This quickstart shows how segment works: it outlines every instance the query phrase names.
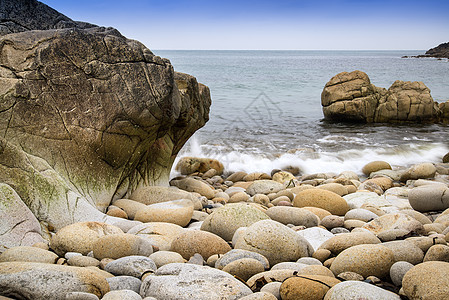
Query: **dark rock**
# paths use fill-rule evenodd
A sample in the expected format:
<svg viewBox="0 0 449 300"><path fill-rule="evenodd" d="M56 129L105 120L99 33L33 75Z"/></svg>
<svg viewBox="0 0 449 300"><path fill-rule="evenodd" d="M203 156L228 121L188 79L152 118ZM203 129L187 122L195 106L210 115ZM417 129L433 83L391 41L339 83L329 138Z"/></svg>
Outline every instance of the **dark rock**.
<svg viewBox="0 0 449 300"><path fill-rule="evenodd" d="M97 25L81 22L76 22L44 4L35 0L2 0L0 3L0 36L5 34L21 32L31 30L44 30L70 28L85 28L94 27Z"/></svg>
<svg viewBox="0 0 449 300"><path fill-rule="evenodd" d="M436 47L432 48L427 51L426 51L425 55L429 57L444 58L449 58L449 42L448 42L440 44Z"/></svg>
<svg viewBox="0 0 449 300"><path fill-rule="evenodd" d="M449 59L449 42L448 42L440 44L436 47L429 49L426 53L422 55L412 56L402 56L402 58L438 58L438 60L442 60L442 58L446 58Z"/></svg>

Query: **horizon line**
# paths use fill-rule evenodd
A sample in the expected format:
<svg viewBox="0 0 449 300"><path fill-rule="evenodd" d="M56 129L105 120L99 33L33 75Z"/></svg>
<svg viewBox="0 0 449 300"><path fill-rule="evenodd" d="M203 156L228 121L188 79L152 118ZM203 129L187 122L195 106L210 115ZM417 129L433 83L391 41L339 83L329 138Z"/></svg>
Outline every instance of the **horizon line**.
<svg viewBox="0 0 449 300"><path fill-rule="evenodd" d="M154 51L206 51L426 51L429 49L156 49L154 48L149 50Z"/></svg>

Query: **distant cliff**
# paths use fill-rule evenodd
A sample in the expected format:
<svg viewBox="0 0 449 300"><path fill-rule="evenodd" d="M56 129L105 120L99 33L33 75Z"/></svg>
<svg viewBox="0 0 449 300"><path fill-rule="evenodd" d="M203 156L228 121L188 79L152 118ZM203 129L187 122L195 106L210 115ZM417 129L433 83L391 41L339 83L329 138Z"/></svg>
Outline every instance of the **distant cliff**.
<svg viewBox="0 0 449 300"><path fill-rule="evenodd" d="M445 58L449 58L449 42L445 42L447 43L443 43L436 47L428 50L425 55L430 57Z"/></svg>
<svg viewBox="0 0 449 300"><path fill-rule="evenodd" d="M403 56L403 58L424 58L428 57L439 58L448 58L449 60L449 42L448 42L440 44L436 47L429 49L424 55L412 56Z"/></svg>

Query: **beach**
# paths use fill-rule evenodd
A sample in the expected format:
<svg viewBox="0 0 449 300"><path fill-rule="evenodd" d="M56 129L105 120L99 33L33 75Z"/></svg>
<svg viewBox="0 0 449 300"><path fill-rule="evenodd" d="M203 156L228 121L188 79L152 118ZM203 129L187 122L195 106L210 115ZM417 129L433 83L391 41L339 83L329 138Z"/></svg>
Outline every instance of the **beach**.
<svg viewBox="0 0 449 300"><path fill-rule="evenodd" d="M36 0L1 0L0 16L0 299L95 300L187 300L196 299L261 300L420 299L447 300L449 293L449 114L448 42L427 51L421 50L152 50L127 34L144 33L143 39L157 45L171 45L171 49L233 49L312 48L329 49L410 48L439 40L445 33L436 29L448 20L437 11L426 15L419 4L419 19L403 13L415 5L390 3L387 15L382 3L327 4L260 1L256 7L243 2L208 3L95 1L95 10L91 3L53 2L64 11L101 13L100 24L123 21L133 29L124 35L119 30L72 19ZM398 21L401 39L388 21ZM412 19L413 27L400 23ZM226 31L216 31L218 23Z"/></svg>

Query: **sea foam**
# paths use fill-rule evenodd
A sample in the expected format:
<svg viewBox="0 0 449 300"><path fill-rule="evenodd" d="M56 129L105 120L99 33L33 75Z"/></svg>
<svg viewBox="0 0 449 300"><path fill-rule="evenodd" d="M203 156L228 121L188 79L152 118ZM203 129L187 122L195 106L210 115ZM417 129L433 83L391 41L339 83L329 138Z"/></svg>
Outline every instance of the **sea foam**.
<svg viewBox="0 0 449 300"><path fill-rule="evenodd" d="M223 147L219 145L209 145L201 144L198 138L195 135L185 146L175 161L174 167L181 157L187 156L215 158L223 163L226 171L230 172L243 171L248 173L253 172L265 172L269 174L273 169L281 169L289 166L298 167L303 174L309 174L327 172L340 173L344 171L352 171L362 175L362 167L369 162L379 160L388 162L393 168L398 167L406 167L415 164L425 162L437 163L442 161L442 157L449 152L449 148L446 144L440 143L428 143L420 144L412 142L395 146L384 146L372 147L359 150L352 149L336 151L324 150L318 147L314 150L310 149L300 150L295 153L280 153L276 154L262 153L256 149L242 149L237 146L233 149L228 147ZM172 169L172 176L178 175L176 171Z"/></svg>

